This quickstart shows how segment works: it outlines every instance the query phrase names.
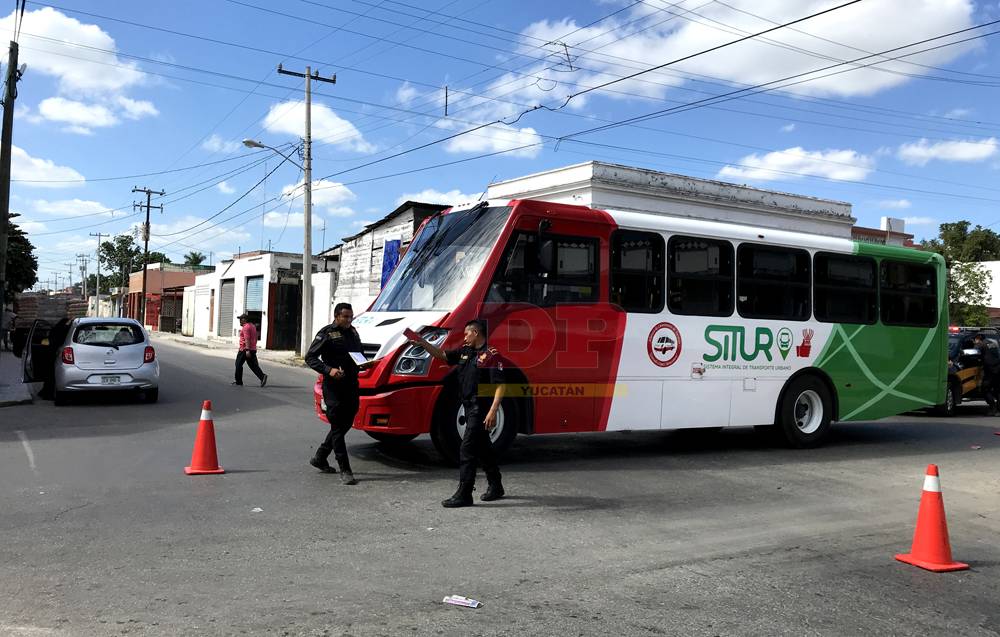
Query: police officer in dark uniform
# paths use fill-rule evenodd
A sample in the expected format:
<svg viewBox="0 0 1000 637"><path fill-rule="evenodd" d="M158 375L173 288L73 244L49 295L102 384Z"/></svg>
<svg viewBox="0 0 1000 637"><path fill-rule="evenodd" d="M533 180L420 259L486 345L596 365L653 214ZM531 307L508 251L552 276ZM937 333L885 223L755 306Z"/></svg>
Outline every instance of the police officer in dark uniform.
<svg viewBox="0 0 1000 637"><path fill-rule="evenodd" d="M456 349L444 351L421 338L411 339L412 343L422 346L435 358L450 365L456 366L457 378L466 418L466 426L460 449L459 487L455 494L441 503L448 508L469 506L473 504L472 493L474 489L477 465L481 463L488 479L488 489L481 497L481 501L492 501L502 498L505 494L495 453L488 434L496 426L496 417L505 393L503 364L499 352L494 348L487 346L485 322L476 319L468 322L465 328L463 347Z"/></svg>
<svg viewBox="0 0 1000 637"><path fill-rule="evenodd" d="M352 327L353 313L351 305L347 303L338 303L334 310L334 323L322 328L317 334L307 353L305 360L309 367L323 376L322 390L326 409L325 414L330 426L330 431L309 462L313 466L325 473L337 473L328 461L330 454L334 454L340 469L342 482L347 485L358 484L351 469L344 438L350 430L359 407L359 391L358 374L359 370L374 366L378 360L368 361L359 365L351 356L352 352L361 354L362 346L358 332Z"/></svg>

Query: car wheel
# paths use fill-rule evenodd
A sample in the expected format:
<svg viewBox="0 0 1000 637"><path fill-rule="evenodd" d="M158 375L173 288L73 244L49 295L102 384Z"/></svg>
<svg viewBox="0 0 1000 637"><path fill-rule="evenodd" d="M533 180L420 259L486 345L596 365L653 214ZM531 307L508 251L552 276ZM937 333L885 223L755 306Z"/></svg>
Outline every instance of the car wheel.
<svg viewBox="0 0 1000 637"><path fill-rule="evenodd" d="M144 390L143 395L143 401L150 404L158 402L158 387L157 388Z"/></svg>
<svg viewBox="0 0 1000 637"><path fill-rule="evenodd" d="M412 441L416 438L418 434L394 434L379 432L365 431L372 438L380 442L387 444L400 444Z"/></svg>
<svg viewBox="0 0 1000 637"><path fill-rule="evenodd" d="M459 461L459 448L465 432L465 409L457 395L448 392L439 398L431 428L431 437L435 447L448 464L456 465ZM514 399L504 398L497 414L497 424L490 433L490 440L498 456L503 456L517 435L518 407Z"/></svg>
<svg viewBox="0 0 1000 637"><path fill-rule="evenodd" d="M778 416L778 426L788 445L797 448L811 448L822 444L829 434L832 414L832 402L829 391L824 383L814 376L807 375L794 379L786 388L782 396Z"/></svg>
<svg viewBox="0 0 1000 637"><path fill-rule="evenodd" d="M68 392L60 391L56 390L53 395L53 401L55 406L64 406L68 405L70 401L70 397Z"/></svg>
<svg viewBox="0 0 1000 637"><path fill-rule="evenodd" d="M941 404L935 407L935 411L939 416L952 417L955 415L959 399L959 394L958 389L955 383L949 383L946 389L945 401Z"/></svg>

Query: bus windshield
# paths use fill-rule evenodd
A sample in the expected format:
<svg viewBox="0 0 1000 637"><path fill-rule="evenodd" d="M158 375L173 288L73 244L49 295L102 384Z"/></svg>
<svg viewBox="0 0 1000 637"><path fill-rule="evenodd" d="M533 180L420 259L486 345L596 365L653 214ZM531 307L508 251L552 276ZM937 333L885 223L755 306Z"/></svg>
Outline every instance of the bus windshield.
<svg viewBox="0 0 1000 637"><path fill-rule="evenodd" d="M437 216L430 219L420 233L416 236L384 288L372 306L371 311L412 311L453 310L469 291L476 280L489 253L493 248L510 213L510 207L484 207Z"/></svg>

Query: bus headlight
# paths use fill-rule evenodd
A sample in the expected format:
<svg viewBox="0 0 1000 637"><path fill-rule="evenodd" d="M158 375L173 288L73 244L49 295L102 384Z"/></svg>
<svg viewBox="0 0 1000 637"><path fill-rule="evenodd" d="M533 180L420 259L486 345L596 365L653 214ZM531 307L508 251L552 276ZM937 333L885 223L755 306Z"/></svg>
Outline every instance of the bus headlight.
<svg viewBox="0 0 1000 637"><path fill-rule="evenodd" d="M428 372L431 358L429 353L420 345L408 345L396 363L394 370L394 374L416 376L425 376ZM446 339L448 331L440 328L432 328L423 332L422 337L432 345L439 347Z"/></svg>

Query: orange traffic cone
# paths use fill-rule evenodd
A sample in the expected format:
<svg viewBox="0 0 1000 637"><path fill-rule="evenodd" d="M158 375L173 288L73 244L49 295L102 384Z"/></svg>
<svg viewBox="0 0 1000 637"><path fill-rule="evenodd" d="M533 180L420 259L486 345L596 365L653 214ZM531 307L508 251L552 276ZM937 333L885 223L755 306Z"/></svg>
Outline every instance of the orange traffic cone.
<svg viewBox="0 0 1000 637"><path fill-rule="evenodd" d="M895 559L935 572L943 572L969 569L968 564L956 562L952 557L937 465L929 464L927 470L918 512L918 517L911 552L907 554L896 554Z"/></svg>
<svg viewBox="0 0 1000 637"><path fill-rule="evenodd" d="M213 421L211 412L212 408L210 399L203 402L202 412L192 454L191 465L185 468L185 473L189 475L212 474L220 474L225 473L218 463Z"/></svg>

